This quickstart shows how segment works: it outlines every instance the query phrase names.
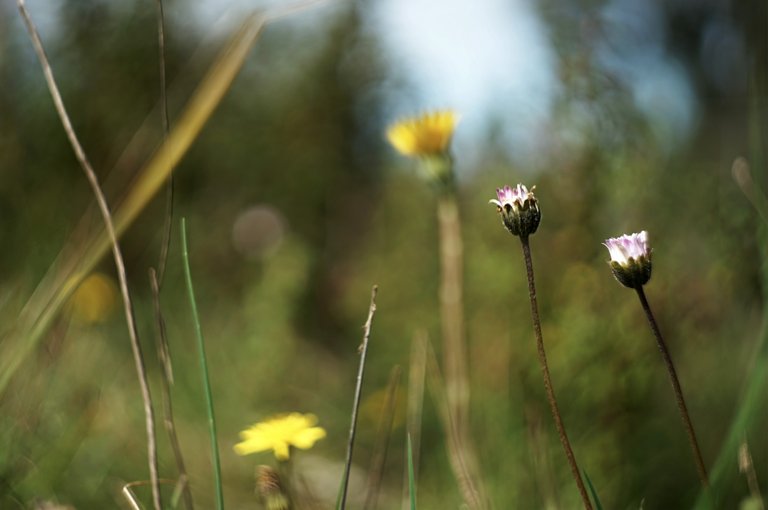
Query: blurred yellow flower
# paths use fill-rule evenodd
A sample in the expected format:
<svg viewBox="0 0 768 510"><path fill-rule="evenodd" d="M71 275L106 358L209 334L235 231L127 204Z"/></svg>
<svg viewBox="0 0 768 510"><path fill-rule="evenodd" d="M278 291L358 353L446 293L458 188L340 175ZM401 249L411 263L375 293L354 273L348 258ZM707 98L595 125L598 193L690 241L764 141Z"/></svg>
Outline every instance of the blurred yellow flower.
<svg viewBox="0 0 768 510"><path fill-rule="evenodd" d="M81 323L90 324L105 321L115 308L118 302L118 292L112 279L101 273L94 273L81 282L70 299L70 304L72 316Z"/></svg>
<svg viewBox="0 0 768 510"><path fill-rule="evenodd" d="M247 429L240 432L240 437L243 441L234 446L235 452L240 455L245 455L272 449L276 458L280 460L287 460L290 455L290 446L302 449L310 449L316 441L325 437L327 432L322 428L314 426L317 422L317 417L311 414L294 413L279 415L255 424Z"/></svg>
<svg viewBox="0 0 768 510"><path fill-rule="evenodd" d="M406 156L432 156L446 154L459 118L457 114L450 110L426 113L418 117L405 119L394 124L387 130L387 138L397 151Z"/></svg>

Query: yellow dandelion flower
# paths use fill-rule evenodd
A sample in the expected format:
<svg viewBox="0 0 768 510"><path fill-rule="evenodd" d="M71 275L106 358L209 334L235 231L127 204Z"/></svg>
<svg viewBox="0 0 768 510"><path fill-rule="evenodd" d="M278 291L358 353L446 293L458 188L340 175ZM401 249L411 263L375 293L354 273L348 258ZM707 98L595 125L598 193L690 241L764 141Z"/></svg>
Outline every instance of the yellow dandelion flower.
<svg viewBox="0 0 768 510"><path fill-rule="evenodd" d="M387 130L387 138L397 151L406 156L434 156L446 154L459 118L456 112L449 110L426 113L418 117L405 119L394 124Z"/></svg>
<svg viewBox="0 0 768 510"><path fill-rule="evenodd" d="M278 415L264 421L257 423L240 433L241 442L234 446L235 453L243 455L269 450L273 450L275 457L279 460L287 460L290 455L290 446L302 449L310 449L316 441L326 436L326 431L320 427L316 427L317 417L311 414L294 413Z"/></svg>

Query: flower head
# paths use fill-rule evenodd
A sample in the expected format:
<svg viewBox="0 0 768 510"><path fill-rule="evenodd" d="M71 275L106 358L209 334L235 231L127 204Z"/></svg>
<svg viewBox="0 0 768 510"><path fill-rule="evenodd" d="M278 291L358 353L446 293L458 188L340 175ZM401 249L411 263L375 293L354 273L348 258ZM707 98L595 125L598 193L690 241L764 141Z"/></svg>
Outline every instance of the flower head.
<svg viewBox="0 0 768 510"><path fill-rule="evenodd" d="M420 116L401 120L390 126L387 132L387 138L397 151L404 155L412 157L421 156L434 156L445 155L448 151L452 136L458 121L458 116L454 111L446 110L427 113Z"/></svg>
<svg viewBox="0 0 768 510"><path fill-rule="evenodd" d="M524 185L518 184L513 188L505 186L496 190L497 199L492 199L488 202L496 205L504 225L513 235L525 237L536 232L541 219L541 214L537 200L533 193L535 186L529 191Z"/></svg>
<svg viewBox="0 0 768 510"><path fill-rule="evenodd" d="M648 234L645 230L640 232L608 239L603 243L609 251L611 258L609 264L616 279L622 284L631 288L638 288L647 283L651 276L652 265L651 260L651 249L648 243Z"/></svg>
<svg viewBox="0 0 768 510"><path fill-rule="evenodd" d="M310 414L294 413L279 415L255 424L249 428L240 432L240 436L243 441L235 445L234 449L237 454L244 455L272 449L276 458L280 460L287 460L290 455L290 446L302 449L310 449L316 441L325 437L327 432L322 428L314 426L317 422L317 416Z"/></svg>

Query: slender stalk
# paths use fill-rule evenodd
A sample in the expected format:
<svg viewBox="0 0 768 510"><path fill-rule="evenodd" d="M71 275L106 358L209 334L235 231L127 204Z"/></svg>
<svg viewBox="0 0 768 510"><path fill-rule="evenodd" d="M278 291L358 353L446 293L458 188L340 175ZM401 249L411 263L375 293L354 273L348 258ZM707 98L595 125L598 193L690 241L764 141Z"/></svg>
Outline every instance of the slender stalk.
<svg viewBox="0 0 768 510"><path fill-rule="evenodd" d="M161 121L165 140L169 137L170 125L168 109L166 76L165 51L164 9L163 0L157 0L157 22L160 98ZM174 195L174 175L171 171L166 186L166 210L164 218L163 235L157 273L158 286L161 287L163 282L171 239Z"/></svg>
<svg viewBox="0 0 768 510"><path fill-rule="evenodd" d="M205 352L205 347L195 297L191 274L188 251L185 218L181 218L181 227L182 257L186 284L198 348L198 352L205 396L213 466L216 497L216 510L223 510L224 504L219 453L217 443L217 437L212 394Z"/></svg>
<svg viewBox="0 0 768 510"><path fill-rule="evenodd" d="M187 510L193 510L194 506L188 477L174 421L171 388L173 381L173 375L165 323L160 303L159 293L164 279L171 239L173 216L174 190L174 176L171 171L166 186L166 208L163 225L163 235L157 269L150 268L149 273L157 328L158 356L163 370L162 387L164 425L170 441L182 485L183 497ZM165 24L163 0L157 0L157 22L160 111L164 142L168 139L170 128L168 108L165 54Z"/></svg>
<svg viewBox="0 0 768 510"><path fill-rule="evenodd" d="M163 422L171 444L182 488L182 493L187 510L193 510L194 506L188 477L182 452L175 425L171 392L171 386L173 382L173 371L167 336L166 324L161 309L159 295L159 285L157 272L151 267L149 273L157 330L158 357L163 373L161 389L163 412L164 417Z"/></svg>
<svg viewBox="0 0 768 510"><path fill-rule="evenodd" d="M452 438L449 442L449 449L456 450L452 453L460 459L461 470L454 470L457 479L466 476L471 480L468 490L464 492L465 502L472 508L486 508L487 498L477 459L476 451L469 427L469 414L470 392L467 363L467 352L463 303L463 244L460 219L455 188L451 186L440 193L437 212L439 228L439 242L441 277L439 296L444 361L444 377L447 406L447 419L451 422L450 426Z"/></svg>
<svg viewBox="0 0 768 510"><path fill-rule="evenodd" d="M356 383L346 457L344 473L342 481L341 492L337 508L341 510L345 509L346 503L348 484L350 474L353 450L357 424L357 420L361 397L364 374L371 329L373 319L376 309L375 300L378 288L375 284L372 289L368 315L364 327L364 331L362 343L359 348L360 360Z"/></svg>
<svg viewBox="0 0 768 510"><path fill-rule="evenodd" d="M410 510L416 510L417 507L416 502L416 490L415 473L413 457L413 451L410 433L408 433L406 438L407 440L407 468L408 489L410 506Z"/></svg>
<svg viewBox="0 0 768 510"><path fill-rule="evenodd" d="M546 394L555 423L560 441L563 447L573 476L575 480L585 508L589 510L593 508L584 484L562 420L556 400L546 357L541 328L536 295L533 266L528 236L520 237L525 261L531 307L531 311L537 345L537 351L543 377Z"/></svg>
<svg viewBox="0 0 768 510"><path fill-rule="evenodd" d="M97 177L77 137L64 104L38 32L26 8L24 0L17 0L18 8L28 31L34 48L41 64L44 76L56 110L76 157L90 184L104 222L112 250L117 271L134 361L139 381L144 409L147 440L148 460L154 508L160 510L162 505L159 484L154 415L150 390L135 321L131 298L128 288L126 270L109 207Z"/></svg>
<svg viewBox="0 0 768 510"><path fill-rule="evenodd" d="M688 438L700 480L704 488L710 486L706 469L696 437L692 422L689 415L681 387L674 365L667 347L647 300L642 286L635 288L648 320L669 375L670 381L673 388L677 404Z"/></svg>

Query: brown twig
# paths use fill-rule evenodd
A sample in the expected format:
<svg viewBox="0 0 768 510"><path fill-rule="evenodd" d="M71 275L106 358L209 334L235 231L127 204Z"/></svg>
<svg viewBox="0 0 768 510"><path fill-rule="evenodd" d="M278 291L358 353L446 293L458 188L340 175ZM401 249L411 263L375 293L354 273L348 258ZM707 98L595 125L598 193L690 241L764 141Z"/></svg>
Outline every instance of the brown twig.
<svg viewBox="0 0 768 510"><path fill-rule="evenodd" d="M670 354L656 322L646 297L642 285L635 288L648 321L657 343L658 348L661 354L668 373L675 396L676 401L688 438L699 477L703 487L707 488L709 484L707 472L696 437L692 422L685 402L681 386Z"/></svg>
<svg viewBox="0 0 768 510"><path fill-rule="evenodd" d="M111 244L123 300L125 315L144 406L148 451L150 477L152 482L153 503L156 510L161 510L161 502L157 468L156 439L154 429L154 416L150 391L134 318L132 305L127 283L126 270L108 204L99 184L98 179L75 133L60 94L38 32L26 8L24 0L17 0L18 8L28 31L42 68L48 88L68 139L92 189L104 222Z"/></svg>
<svg viewBox="0 0 768 510"><path fill-rule="evenodd" d="M528 236L520 236L525 261L527 276L532 317L537 346L537 352L544 383L545 391L555 423L559 438L564 450L573 476L575 480L585 508L589 510L593 508L585 487L560 414L555 395L548 366L541 328L537 302L533 267Z"/></svg>
<svg viewBox="0 0 768 510"><path fill-rule="evenodd" d="M361 397L363 380L372 322L376 309L375 301L378 289L377 285L373 285L367 319L363 327L364 331L362 343L359 348L360 360L353 403L351 422L348 441L344 473L343 477L340 502L338 508L344 510L346 506L347 491L352 459L353 450L357 424L357 420Z"/></svg>

